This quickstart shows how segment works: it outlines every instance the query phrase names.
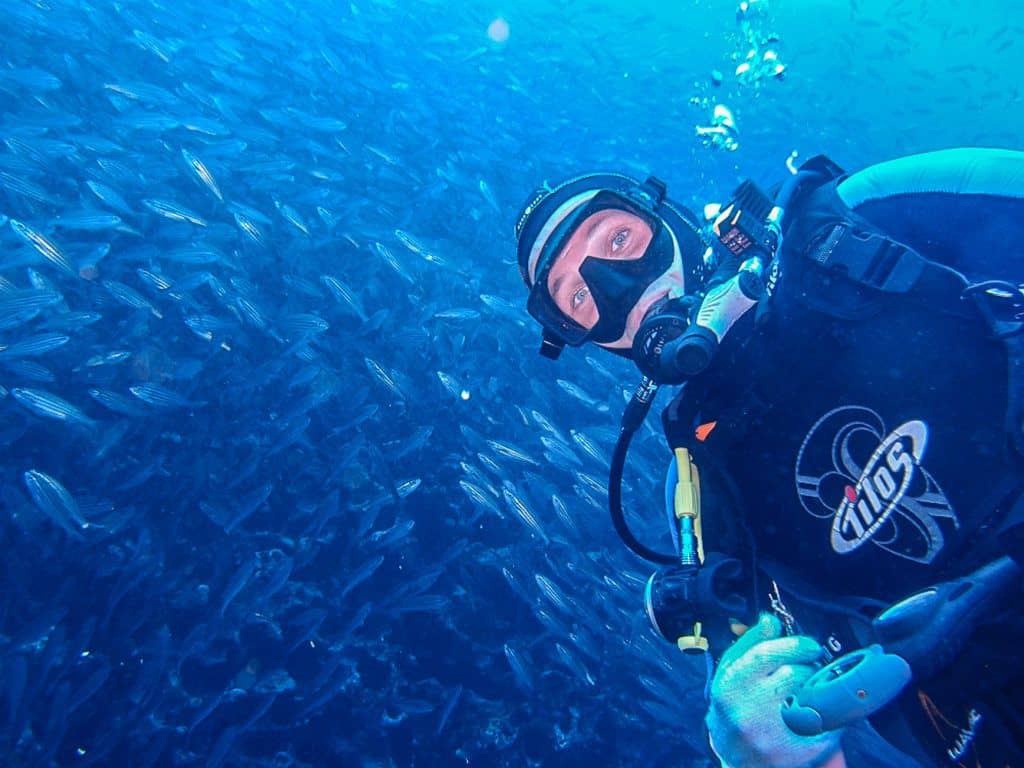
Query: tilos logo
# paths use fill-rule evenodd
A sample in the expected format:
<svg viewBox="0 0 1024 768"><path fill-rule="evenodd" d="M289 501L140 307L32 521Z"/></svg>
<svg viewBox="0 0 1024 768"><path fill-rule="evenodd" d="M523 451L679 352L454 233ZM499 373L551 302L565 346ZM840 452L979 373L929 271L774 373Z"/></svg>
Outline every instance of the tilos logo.
<svg viewBox="0 0 1024 768"><path fill-rule="evenodd" d="M887 433L882 418L873 410L858 406L844 406L826 413L809 431L798 453L795 470L797 492L804 510L818 518L831 520L830 545L837 554L848 554L868 542L898 557L922 563L930 563L943 547L944 535L940 520L948 520L955 530L959 524L951 505L939 485L922 466L928 442L928 427L923 421L907 421Z"/></svg>

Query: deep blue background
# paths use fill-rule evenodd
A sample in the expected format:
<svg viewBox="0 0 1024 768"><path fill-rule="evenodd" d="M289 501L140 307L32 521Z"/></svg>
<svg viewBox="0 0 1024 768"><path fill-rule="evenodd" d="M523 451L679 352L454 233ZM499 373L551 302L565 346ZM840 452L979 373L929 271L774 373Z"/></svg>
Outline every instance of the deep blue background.
<svg viewBox="0 0 1024 768"><path fill-rule="evenodd" d="M748 176L767 185L786 174L785 158L826 153L849 169L908 153L958 145L1020 146L1022 26L1005 3L774 3L762 29L777 32L785 79L739 84L734 56L746 52L730 3L398 3L7 0L0 30L0 214L48 238L71 264L70 274L46 260L5 222L0 228L0 347L44 333L66 333L66 345L29 360L0 353L0 681L0 749L10 765L577 765L700 765L703 669L665 645L647 626L639 596L648 571L613 538L601 490L624 396L636 377L627 365L594 351L570 351L555 365L536 357L537 334L524 311L511 230L520 204L539 181L597 169L660 174L677 200L698 210ZM626 494L648 539L661 542L660 476L666 459L653 418L638 439ZM65 486L93 527L73 535L31 497L23 475L34 468ZM728 153L703 146L693 133L719 101L735 112L740 148ZM46 418L8 393L17 386L57 394L96 422L87 426ZM129 387L158 382L192 403L166 410L133 397ZM33 287L62 297L36 314L11 315L12 297ZM110 412L89 395L94 388L129 397L136 415ZM171 220L154 212L153 199L185 207L205 225ZM196 180L182 149L206 164L224 199ZM110 280L134 288L153 308L127 306ZM486 28L498 17L510 25L506 43L490 41ZM333 296L324 275L342 280L357 306ZM93 192L90 180L121 195L125 209ZM94 212L117 213L122 224L89 224ZM131 353L124 362L95 362L114 350ZM515 511L516 499L530 509L536 528Z"/></svg>

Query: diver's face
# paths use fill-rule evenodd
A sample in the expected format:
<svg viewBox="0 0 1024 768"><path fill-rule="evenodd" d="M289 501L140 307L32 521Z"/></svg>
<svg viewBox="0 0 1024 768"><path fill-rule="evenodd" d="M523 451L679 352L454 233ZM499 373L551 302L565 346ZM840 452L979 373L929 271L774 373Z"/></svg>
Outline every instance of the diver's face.
<svg viewBox="0 0 1024 768"><path fill-rule="evenodd" d="M612 260L638 259L644 254L653 236L650 226L635 214L615 209L604 209L594 213L582 221L551 267L547 284L548 293L562 312L585 328L590 329L599 321L599 310L579 269L588 256Z"/></svg>
<svg viewBox="0 0 1024 768"><path fill-rule="evenodd" d="M603 259L640 259L644 254L654 237L650 225L636 214L616 209L603 209L592 214L583 220L552 265L548 275L547 286L548 293L562 312L587 329L593 328L599 320L598 308L579 269L588 255ZM681 290L683 286L682 272L677 258L670 269L651 284L628 315L624 333L618 340L600 345L609 348L630 348L635 334L644 316L653 304L675 289Z"/></svg>

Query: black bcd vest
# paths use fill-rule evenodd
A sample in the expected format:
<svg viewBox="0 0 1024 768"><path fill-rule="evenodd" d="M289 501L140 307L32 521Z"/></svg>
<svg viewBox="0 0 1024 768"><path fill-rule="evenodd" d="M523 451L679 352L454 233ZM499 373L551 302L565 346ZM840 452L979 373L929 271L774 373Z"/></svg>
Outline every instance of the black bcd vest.
<svg viewBox="0 0 1024 768"><path fill-rule="evenodd" d="M783 245L769 271L770 296L731 329L710 369L688 382L662 415L670 447L689 447L711 483L704 516L740 516L755 550L759 566L817 600L879 608L927 586L962 575L1009 551L1020 560L1024 509L1024 438L1021 433L1022 333L1004 333L983 306L963 297L968 285L962 276L892 239L843 203L835 189L842 171L822 157L806 163L823 171L827 181L800 192L787 211ZM1019 603L1005 619L979 631L974 661L949 677L953 686L971 684L985 661L1015 654L1024 634ZM704 541L711 549L729 549L728 542Z"/></svg>
<svg viewBox="0 0 1024 768"><path fill-rule="evenodd" d="M1004 521L1024 477L1022 456L1016 451L1007 408L1021 380L1012 377L1013 357L972 301L960 298L968 285L959 273L934 263L882 233L839 200L834 179L802 193L787 212L784 245L770 269L770 296L731 330L711 368L689 382L662 415L669 445L695 447L697 425L715 423L698 449L731 479L741 498L733 499L754 535L762 555L786 564L804 564L805 577L821 582L816 565L845 589L886 601L978 566L996 553L995 531Z"/></svg>

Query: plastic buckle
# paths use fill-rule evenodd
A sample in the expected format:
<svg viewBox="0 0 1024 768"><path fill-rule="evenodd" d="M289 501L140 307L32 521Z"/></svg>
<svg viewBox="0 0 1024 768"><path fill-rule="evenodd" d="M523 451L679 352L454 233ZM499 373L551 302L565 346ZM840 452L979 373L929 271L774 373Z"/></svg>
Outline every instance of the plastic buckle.
<svg viewBox="0 0 1024 768"><path fill-rule="evenodd" d="M858 232L843 224L836 224L813 252L812 259L826 268L843 273L851 280L864 286L888 293L904 293L911 289L923 271L924 261L915 251L901 244L875 234Z"/></svg>

